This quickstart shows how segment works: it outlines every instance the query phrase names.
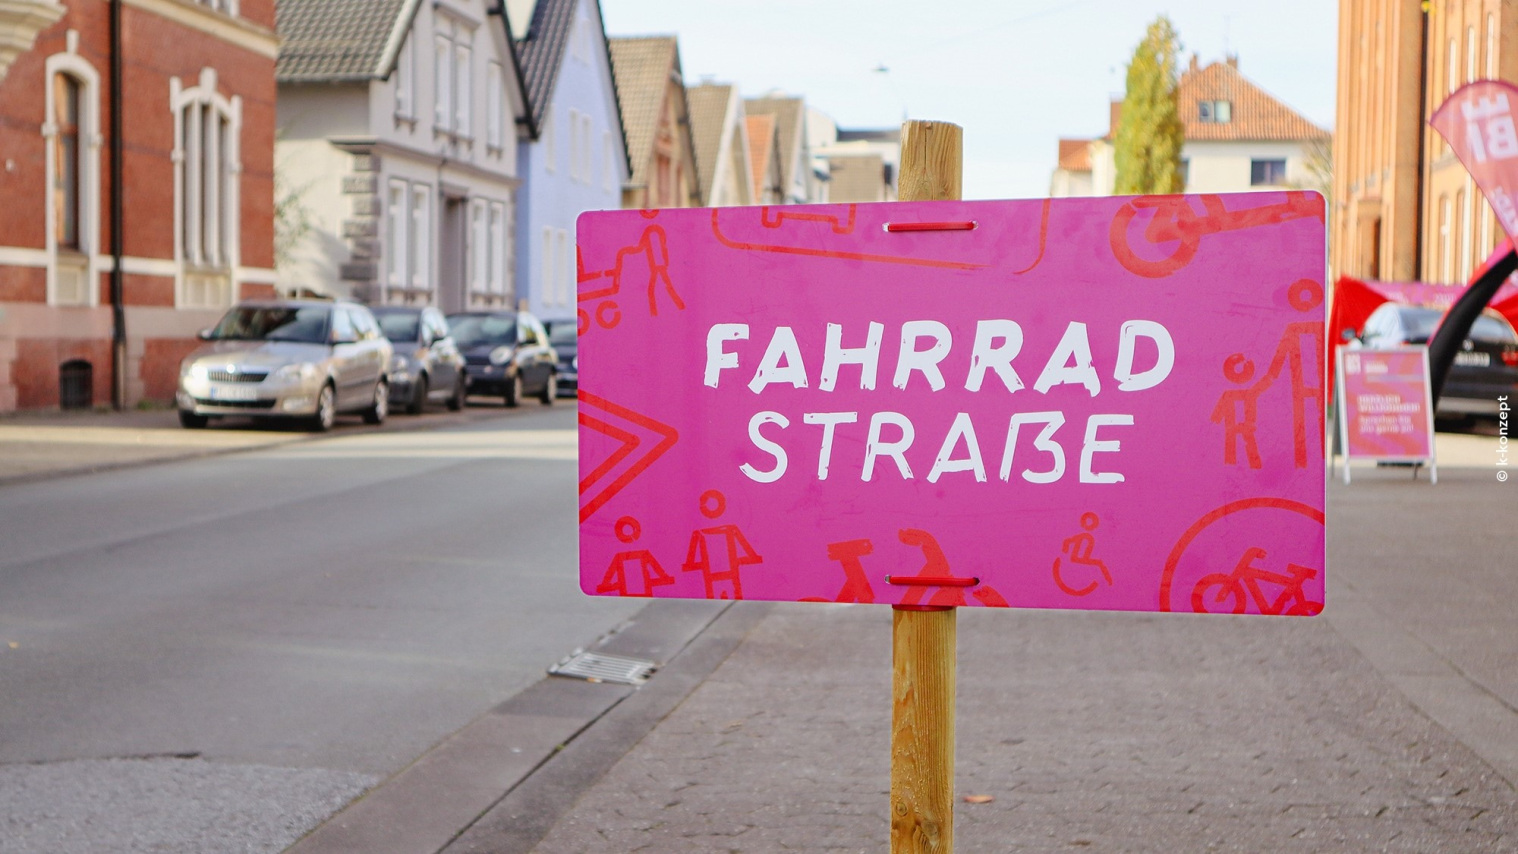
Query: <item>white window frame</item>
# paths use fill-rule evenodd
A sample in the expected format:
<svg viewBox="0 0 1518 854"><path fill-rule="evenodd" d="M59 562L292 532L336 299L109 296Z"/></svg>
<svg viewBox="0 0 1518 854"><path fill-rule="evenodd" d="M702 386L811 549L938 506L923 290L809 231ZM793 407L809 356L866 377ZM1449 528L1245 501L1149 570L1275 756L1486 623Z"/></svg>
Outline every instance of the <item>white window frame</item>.
<svg viewBox="0 0 1518 854"><path fill-rule="evenodd" d="M581 182L590 187L593 183L594 155L594 121L590 114L583 112L581 117L582 125L582 147Z"/></svg>
<svg viewBox="0 0 1518 854"><path fill-rule="evenodd" d="M559 228L556 232L556 247L558 251L558 262L556 266L556 278L558 289L560 306L571 306L571 271L575 269L573 257L574 243L569 237L569 231Z"/></svg>
<svg viewBox="0 0 1518 854"><path fill-rule="evenodd" d="M445 133L451 132L452 123L453 79L453 44L448 35L438 31L434 36L434 105L433 118L435 131Z"/></svg>
<svg viewBox="0 0 1518 854"><path fill-rule="evenodd" d="M432 264L434 231L432 227L432 187L427 184L411 184L411 200L410 207L411 223L410 232L411 288L432 291L433 287Z"/></svg>
<svg viewBox="0 0 1518 854"><path fill-rule="evenodd" d="M1468 25L1466 33L1466 49L1467 53L1466 70L1466 83L1474 82L1476 78L1477 68L1476 29L1473 25Z"/></svg>
<svg viewBox="0 0 1518 854"><path fill-rule="evenodd" d="M493 201L489 203L489 283L489 291L500 296L509 293L506 285L508 268L506 262L509 252L507 224L507 207L503 202Z"/></svg>
<svg viewBox="0 0 1518 854"><path fill-rule="evenodd" d="M489 288L489 247L488 204L484 199L476 197L470 200L468 231L469 290L475 293L486 293Z"/></svg>
<svg viewBox="0 0 1518 854"><path fill-rule="evenodd" d="M216 308L228 306L237 297L234 276L240 262L240 140L242 120L240 95L229 98L218 94L216 69L202 68L197 87L185 88L177 77L170 78L170 104L174 127L174 221L177 307ZM225 135L203 133L204 120L226 121Z"/></svg>
<svg viewBox="0 0 1518 854"><path fill-rule="evenodd" d="M505 136L504 117L504 94L503 67L500 62L492 60L487 64L486 96L487 147L499 151L504 149Z"/></svg>
<svg viewBox="0 0 1518 854"><path fill-rule="evenodd" d="M473 97L472 48L466 40L470 34L466 31L461 31L457 36L454 44L456 81L453 90L455 100L453 132L457 137L468 140L473 138Z"/></svg>
<svg viewBox="0 0 1518 854"><path fill-rule="evenodd" d="M78 87L80 113L78 161L79 251L85 259L82 286L69 288L63 280L78 275L77 271L59 269L59 236L56 232L55 198L50 186L45 195L46 297L49 305L98 305L99 301L101 194L101 151L103 144L100 120L100 76L92 65L76 53L77 37L70 31L68 52L51 55L45 61L46 88L44 122L41 128L45 151L45 173L51 181L56 169L53 138L60 130L51 122L56 110L54 80L59 73L73 78Z"/></svg>
<svg viewBox="0 0 1518 854"><path fill-rule="evenodd" d="M405 121L414 121L416 117L416 97L415 38L408 34L403 41L397 61L395 99L395 114L398 119Z"/></svg>
<svg viewBox="0 0 1518 854"><path fill-rule="evenodd" d="M386 198L386 243L384 249L387 255L386 276L386 286L397 288L411 288L412 272L410 264L411 227L412 223L411 206L411 188L409 182L399 179L391 179L388 184Z"/></svg>
<svg viewBox="0 0 1518 854"><path fill-rule="evenodd" d="M556 306L554 238L555 229L551 227L543 227L541 236L540 289L542 302L546 306Z"/></svg>

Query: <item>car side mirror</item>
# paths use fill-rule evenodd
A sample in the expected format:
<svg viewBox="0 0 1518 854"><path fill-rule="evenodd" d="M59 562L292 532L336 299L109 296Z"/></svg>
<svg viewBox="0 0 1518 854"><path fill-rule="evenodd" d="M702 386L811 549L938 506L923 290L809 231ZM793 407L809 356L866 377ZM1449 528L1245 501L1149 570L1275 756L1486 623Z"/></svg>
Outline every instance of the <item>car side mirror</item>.
<svg viewBox="0 0 1518 854"><path fill-rule="evenodd" d="M199 340L206 341L212 340L213 329L209 328L199 330L196 334L196 336Z"/></svg>
<svg viewBox="0 0 1518 854"><path fill-rule="evenodd" d="M1346 343L1357 339L1360 337L1360 333L1356 330L1352 328L1345 328L1341 333L1341 340Z"/></svg>

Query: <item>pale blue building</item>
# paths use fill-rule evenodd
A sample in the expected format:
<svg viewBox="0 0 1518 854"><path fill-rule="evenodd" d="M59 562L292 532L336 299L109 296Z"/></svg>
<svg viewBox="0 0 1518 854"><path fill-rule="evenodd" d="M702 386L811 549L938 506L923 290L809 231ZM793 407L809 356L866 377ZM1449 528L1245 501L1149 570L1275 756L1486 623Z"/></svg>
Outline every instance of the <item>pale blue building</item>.
<svg viewBox="0 0 1518 854"><path fill-rule="evenodd" d="M519 135L518 174L522 182L518 195L517 264L518 299L546 322L574 320L576 287L575 225L580 212L620 208L622 187L630 173L624 131L599 0L508 0L507 8L530 106L525 132Z"/></svg>

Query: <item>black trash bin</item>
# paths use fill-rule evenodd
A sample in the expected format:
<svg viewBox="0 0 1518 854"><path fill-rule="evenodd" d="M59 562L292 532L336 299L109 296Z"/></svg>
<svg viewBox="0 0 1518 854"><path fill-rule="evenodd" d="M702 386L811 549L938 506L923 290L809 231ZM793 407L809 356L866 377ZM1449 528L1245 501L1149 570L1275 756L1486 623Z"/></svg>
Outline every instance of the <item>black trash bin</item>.
<svg viewBox="0 0 1518 854"><path fill-rule="evenodd" d="M90 362L79 359L65 361L60 367L59 390L60 409L66 410L89 409L93 407L93 367Z"/></svg>

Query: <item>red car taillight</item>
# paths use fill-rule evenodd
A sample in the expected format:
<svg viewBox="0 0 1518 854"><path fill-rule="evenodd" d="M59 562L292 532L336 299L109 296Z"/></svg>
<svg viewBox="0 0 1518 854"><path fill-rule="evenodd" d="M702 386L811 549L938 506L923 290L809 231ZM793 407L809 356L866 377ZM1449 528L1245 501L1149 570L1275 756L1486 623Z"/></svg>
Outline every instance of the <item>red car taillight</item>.
<svg viewBox="0 0 1518 854"><path fill-rule="evenodd" d="M1513 367L1518 367L1518 348L1506 349L1501 354L1502 361L1507 365Z"/></svg>

